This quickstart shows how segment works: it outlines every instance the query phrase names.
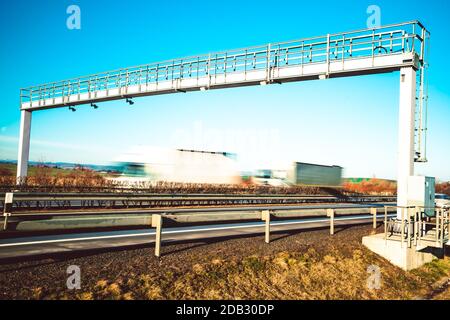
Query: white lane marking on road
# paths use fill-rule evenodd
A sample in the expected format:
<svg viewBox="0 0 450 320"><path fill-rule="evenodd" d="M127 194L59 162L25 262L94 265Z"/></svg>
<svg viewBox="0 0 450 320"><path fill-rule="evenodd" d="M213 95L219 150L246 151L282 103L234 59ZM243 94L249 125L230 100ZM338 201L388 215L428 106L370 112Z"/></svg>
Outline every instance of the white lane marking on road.
<svg viewBox="0 0 450 320"><path fill-rule="evenodd" d="M77 238L63 239L45 240L24 242L16 243L12 243L0 244L0 247L8 247L30 245L36 244L59 243L76 241L97 240L143 236L154 235L156 232L151 231L146 233L132 234L116 235L91 237ZM164 234L172 234L183 233L196 232L217 231L233 229L261 227L265 225L261 223L259 224L255 224L232 226L223 227L207 228L196 229L176 230L168 230L161 232ZM285 222L273 222L272 226L284 225L297 224L302 224L322 222L328 222L330 219L318 219L316 220L295 221ZM335 221L344 220L353 220L372 219L372 217L362 216L364 217L345 217L335 218ZM394 214L389 214L388 217L396 216Z"/></svg>

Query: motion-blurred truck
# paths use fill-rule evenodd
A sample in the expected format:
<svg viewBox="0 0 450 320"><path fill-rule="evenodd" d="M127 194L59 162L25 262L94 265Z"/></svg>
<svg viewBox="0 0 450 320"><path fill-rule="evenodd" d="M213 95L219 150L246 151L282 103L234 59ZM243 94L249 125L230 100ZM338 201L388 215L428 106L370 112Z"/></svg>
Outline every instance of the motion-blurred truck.
<svg viewBox="0 0 450 320"><path fill-rule="evenodd" d="M162 148L147 146L137 146L132 148L127 152L116 159L117 171L122 174L118 177L112 180L123 183L152 182L202 183L215 184L237 184L241 181L239 172L236 163L236 155L232 153L177 149Z"/></svg>
<svg viewBox="0 0 450 320"><path fill-rule="evenodd" d="M319 186L336 187L341 186L342 182L342 174L343 168L335 165L331 166L307 163L298 162L294 162L289 170L288 169L287 178L288 182L293 185L304 185Z"/></svg>

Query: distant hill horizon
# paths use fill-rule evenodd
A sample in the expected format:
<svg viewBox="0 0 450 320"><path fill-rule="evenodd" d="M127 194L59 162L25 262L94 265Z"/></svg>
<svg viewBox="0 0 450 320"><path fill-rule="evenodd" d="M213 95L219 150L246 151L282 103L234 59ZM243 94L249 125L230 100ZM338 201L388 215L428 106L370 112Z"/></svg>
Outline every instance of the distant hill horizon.
<svg viewBox="0 0 450 320"><path fill-rule="evenodd" d="M32 166L42 165L55 168L68 169L73 169L80 166L94 171L114 171L118 169L113 165L109 165L87 164L82 163L60 162L49 162L43 161L45 162L37 161L29 161L29 165ZM0 163L10 164L17 165L17 160L0 160Z"/></svg>

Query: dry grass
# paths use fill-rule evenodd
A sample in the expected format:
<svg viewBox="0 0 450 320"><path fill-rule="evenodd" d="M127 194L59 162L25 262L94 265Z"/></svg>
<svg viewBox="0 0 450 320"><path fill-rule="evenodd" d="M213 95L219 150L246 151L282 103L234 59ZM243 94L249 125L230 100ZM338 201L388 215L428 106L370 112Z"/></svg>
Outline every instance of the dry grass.
<svg viewBox="0 0 450 320"><path fill-rule="evenodd" d="M376 195L395 195L397 186L396 182L387 180L377 179L370 179L359 182L352 182L348 181L343 184L343 190L347 192L363 194ZM442 182L440 183L436 183L435 189L436 193L442 193L450 195L450 182Z"/></svg>
<svg viewBox="0 0 450 320"><path fill-rule="evenodd" d="M107 187L112 184L102 175L94 171L81 167L81 166L72 170L65 170L42 165L38 165L30 168L30 173L28 177L22 180L23 185L22 188L44 187L67 188L67 189L85 187L89 186L94 187ZM3 165L0 169L0 185L4 188L16 188L16 182L15 171L9 166Z"/></svg>
<svg viewBox="0 0 450 320"><path fill-rule="evenodd" d="M232 260L226 261L215 258L209 262L193 264L192 269L181 275L176 275L171 271L162 272L159 276L143 274L125 279L120 277L114 281L98 280L92 291L81 292L69 298L65 293L44 295L41 288L34 288L32 297L36 299L48 298L53 299L126 299L239 299L287 299L291 300L332 299L410 299L428 296L433 283L442 277L450 275L450 259L436 261L410 273L404 272L394 267L386 267L385 263L373 255L368 255L359 250L353 250L351 256L346 256L337 251L322 255L311 248L307 252L301 253L282 252L268 256L249 256L241 260ZM369 289L367 285L367 266L375 262L383 265L381 290ZM435 297L441 299L448 299L449 290Z"/></svg>

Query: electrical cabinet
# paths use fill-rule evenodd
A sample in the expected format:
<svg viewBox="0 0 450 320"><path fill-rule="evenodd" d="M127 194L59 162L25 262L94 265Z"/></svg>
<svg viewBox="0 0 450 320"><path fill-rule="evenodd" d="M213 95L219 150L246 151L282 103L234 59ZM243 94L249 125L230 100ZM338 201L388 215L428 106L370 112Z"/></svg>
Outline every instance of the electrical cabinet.
<svg viewBox="0 0 450 320"><path fill-rule="evenodd" d="M428 216L434 216L435 212L434 210L435 204L435 177L417 176L410 176L408 179L408 206L419 206L425 208L425 214Z"/></svg>

